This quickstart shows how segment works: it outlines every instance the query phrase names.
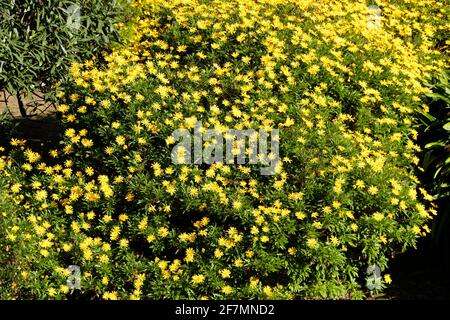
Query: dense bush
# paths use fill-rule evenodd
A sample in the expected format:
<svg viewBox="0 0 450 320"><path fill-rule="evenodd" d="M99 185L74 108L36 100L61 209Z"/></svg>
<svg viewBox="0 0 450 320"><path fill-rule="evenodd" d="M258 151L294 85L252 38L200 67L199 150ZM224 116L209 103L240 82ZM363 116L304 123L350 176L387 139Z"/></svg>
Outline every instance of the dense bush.
<svg viewBox="0 0 450 320"><path fill-rule="evenodd" d="M68 265L80 265L82 272L80 295L90 298L118 299L139 298L360 298L369 293L365 286L366 269L374 263L383 271L380 289L392 280L385 270L392 255L415 245L418 238L429 232L427 224L435 213L430 197L412 173L419 162L412 119L423 94L430 90L421 83L444 64L438 51L432 50L434 33L446 27L438 24L447 19L442 1L378 1L383 13L379 29L364 1L248 1L164 1L133 1L141 16L129 41L106 57L107 65L99 68L93 60L71 66L73 86L60 96L59 108L66 129L58 150L32 150L25 141L11 140L12 150L0 160L3 183L7 188L2 197L8 207L3 209L1 254L16 267L2 274L2 296L62 299L70 292L66 284ZM280 129L280 151L282 159L275 176L261 176L258 165L176 165L171 162L172 132L181 128L192 129L198 119L206 129Z"/></svg>
<svg viewBox="0 0 450 320"><path fill-rule="evenodd" d="M84 0L75 2L66 0L0 0L0 90L6 89L9 93L18 97L22 115L26 116L26 107L21 96L39 92L47 94L47 99L51 99L56 86L67 78L68 69L71 63L96 56L100 58L102 51L109 49L112 41L118 38L114 25L118 21L120 4L123 1L95 0Z"/></svg>

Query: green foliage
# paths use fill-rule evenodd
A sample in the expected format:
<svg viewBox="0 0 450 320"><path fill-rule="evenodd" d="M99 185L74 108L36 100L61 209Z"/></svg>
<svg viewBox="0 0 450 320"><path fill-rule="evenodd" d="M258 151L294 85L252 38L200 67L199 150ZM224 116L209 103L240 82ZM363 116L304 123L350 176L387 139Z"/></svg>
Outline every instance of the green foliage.
<svg viewBox="0 0 450 320"><path fill-rule="evenodd" d="M27 95L37 91L47 94L47 99L52 98L55 85L67 80L68 68L71 63L95 56L100 57L103 51L107 50L113 40L117 40L117 32L114 25L118 20L121 7L116 1L102 0L83 0L79 1L57 0L0 0L0 90L7 89L12 95L23 94ZM75 10L78 5L79 11Z"/></svg>
<svg viewBox="0 0 450 320"><path fill-rule="evenodd" d="M444 257L450 258L449 252L450 244L450 71L443 71L439 77L436 77L430 85L432 92L427 95L426 102L428 106L426 110L419 113L418 118L420 121L420 140L423 147L423 151L421 156L424 172L422 178L437 200L440 206L440 213L433 225L433 236L439 246L444 249Z"/></svg>
<svg viewBox="0 0 450 320"><path fill-rule="evenodd" d="M425 173L432 183L433 192L439 198L443 197L450 198L450 72L445 70L430 87L432 92L427 95L428 99L429 112L424 112L420 114L422 125L423 136L422 141L424 145L423 166Z"/></svg>

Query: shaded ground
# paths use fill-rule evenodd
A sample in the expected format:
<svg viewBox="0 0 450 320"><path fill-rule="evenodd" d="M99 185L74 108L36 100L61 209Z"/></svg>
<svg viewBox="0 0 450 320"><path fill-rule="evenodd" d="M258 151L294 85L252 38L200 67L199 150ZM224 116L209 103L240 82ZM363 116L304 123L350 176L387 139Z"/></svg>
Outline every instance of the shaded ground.
<svg viewBox="0 0 450 320"><path fill-rule="evenodd" d="M27 113L31 119L38 119L47 117L53 115L55 111L54 106L50 104L45 101L42 92L37 92L27 96L22 96L22 100L25 106ZM15 96L10 94L4 90L0 90L0 113L6 113L12 118L21 118L21 116L18 105L18 100Z"/></svg>
<svg viewBox="0 0 450 320"><path fill-rule="evenodd" d="M15 135L18 135L18 137L33 141L47 140L53 138L57 133L57 120L55 116L55 107L45 102L40 92L33 96L23 98L28 116L27 118L23 118L19 110L17 98L0 89L0 114L6 114L12 121Z"/></svg>
<svg viewBox="0 0 450 320"><path fill-rule="evenodd" d="M381 296L380 299L423 300L450 300L450 263L444 259L444 253L434 245L431 239L428 238L421 241L417 250L409 250L392 261L390 271L393 281L392 285L387 289L385 295Z"/></svg>

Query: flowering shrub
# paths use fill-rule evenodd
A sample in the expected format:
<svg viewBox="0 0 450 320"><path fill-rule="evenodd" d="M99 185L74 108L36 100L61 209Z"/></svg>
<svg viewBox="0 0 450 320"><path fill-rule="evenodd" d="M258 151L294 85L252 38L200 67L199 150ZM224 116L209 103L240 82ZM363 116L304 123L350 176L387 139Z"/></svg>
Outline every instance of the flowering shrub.
<svg viewBox="0 0 450 320"><path fill-rule="evenodd" d="M438 23L447 20L442 1L377 1L383 15L376 24L366 1L271 0L255 1L152 0L132 2L140 16L127 43L104 58L108 65L99 67L93 60L71 66L72 87L59 95L64 132L59 147L32 148L26 141L13 139L0 161L4 200L9 207L2 209L2 259L15 266L0 280L3 296L61 299L68 296L68 265L78 265L81 270L80 294L88 298L118 299L199 298L361 298L368 293L365 280L367 267L376 264L383 272L374 290L380 290L392 280L385 270L392 255L415 245L418 238L429 232L427 224L435 212L430 196L419 185L413 171L418 162L415 130L411 127L413 110L420 108L420 96L429 90L421 83L445 64L433 48L432 35L446 27ZM173 132L181 128L192 130L198 121L223 133L228 129L280 129L280 161L273 176L260 175L259 165L213 163L209 165L172 164Z"/></svg>

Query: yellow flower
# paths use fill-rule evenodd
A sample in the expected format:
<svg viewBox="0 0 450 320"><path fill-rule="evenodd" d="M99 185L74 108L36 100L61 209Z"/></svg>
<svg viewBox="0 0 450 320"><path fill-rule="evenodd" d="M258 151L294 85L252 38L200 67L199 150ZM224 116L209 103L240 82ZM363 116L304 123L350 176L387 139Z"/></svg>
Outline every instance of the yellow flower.
<svg viewBox="0 0 450 320"><path fill-rule="evenodd" d="M114 226L112 230L111 229L110 238L112 240L117 240L119 236L121 231L119 226Z"/></svg>
<svg viewBox="0 0 450 320"><path fill-rule="evenodd" d="M271 297L273 295L273 291L271 287L269 286L265 286L264 285L263 292L267 297Z"/></svg>
<svg viewBox="0 0 450 320"><path fill-rule="evenodd" d="M67 285L61 285L60 288L60 292L64 294L67 294L69 291L69 289Z"/></svg>
<svg viewBox="0 0 450 320"><path fill-rule="evenodd" d="M306 243L309 248L316 248L318 244L318 241L317 240L313 238L309 238Z"/></svg>
<svg viewBox="0 0 450 320"><path fill-rule="evenodd" d="M90 220L94 219L95 215L95 212L93 211L91 211L86 214L88 220Z"/></svg>
<svg viewBox="0 0 450 320"><path fill-rule="evenodd" d="M126 214L120 214L118 218L121 223L125 222L128 218L128 215Z"/></svg>
<svg viewBox="0 0 450 320"><path fill-rule="evenodd" d="M218 271L220 272L219 273L223 279L231 278L230 277L231 273L230 270L226 269L222 269Z"/></svg>
<svg viewBox="0 0 450 320"><path fill-rule="evenodd" d="M255 277L251 276L253 277L250 277L250 286L251 288L255 288L258 284L259 283L259 279Z"/></svg>
<svg viewBox="0 0 450 320"><path fill-rule="evenodd" d="M358 179L355 183L353 187L356 189L360 189L364 188L365 184L363 180Z"/></svg>
<svg viewBox="0 0 450 320"><path fill-rule="evenodd" d="M415 224L412 228L412 231L416 234L420 234L421 232L420 227L419 227L416 225Z"/></svg>
<svg viewBox="0 0 450 320"><path fill-rule="evenodd" d="M85 169L85 173L89 176L93 176L94 174L94 169L92 167L88 167Z"/></svg>
<svg viewBox="0 0 450 320"><path fill-rule="evenodd" d="M49 296L51 297L55 296L57 292L55 288L51 287L47 290Z"/></svg>
<svg viewBox="0 0 450 320"><path fill-rule="evenodd" d="M121 247L125 248L128 247L129 243L129 240L125 239L121 239L119 243Z"/></svg>
<svg viewBox="0 0 450 320"><path fill-rule="evenodd" d="M316 65L313 65L307 69L308 73L310 73L312 75L316 75L320 70L320 66Z"/></svg>
<svg viewBox="0 0 450 320"><path fill-rule="evenodd" d="M296 212L295 215L297 219L302 220L307 216L302 212Z"/></svg>
<svg viewBox="0 0 450 320"><path fill-rule="evenodd" d="M221 250L217 249L214 251L214 256L217 258L221 258L223 256L223 252Z"/></svg>
<svg viewBox="0 0 450 320"><path fill-rule="evenodd" d="M87 247L84 251L83 249L83 257L84 259L89 261L90 260L92 259L93 255L92 250L88 248Z"/></svg>
<svg viewBox="0 0 450 320"><path fill-rule="evenodd" d="M339 244L339 241L337 237L333 235L332 237L331 235L331 240L330 238L332 244L335 246Z"/></svg>
<svg viewBox="0 0 450 320"><path fill-rule="evenodd" d="M193 248L189 248L185 250L187 251L186 252L184 260L188 263L193 262L194 260L195 250Z"/></svg>
<svg viewBox="0 0 450 320"><path fill-rule="evenodd" d="M103 294L103 298L106 300L118 300L118 296L117 292L113 291L114 292L108 292L108 291Z"/></svg>
<svg viewBox="0 0 450 320"><path fill-rule="evenodd" d="M382 213L376 212L373 214L373 218L377 221L379 221L383 220L384 216Z"/></svg>
<svg viewBox="0 0 450 320"><path fill-rule="evenodd" d="M116 143L121 146L125 144L126 141L125 137L121 136L117 136L116 139Z"/></svg>
<svg viewBox="0 0 450 320"><path fill-rule="evenodd" d="M370 186L368 189L368 193L371 195L376 195L378 193L379 189L375 186Z"/></svg>
<svg viewBox="0 0 450 320"><path fill-rule="evenodd" d="M40 202L44 201L44 199L45 201L48 195L47 191L43 190L38 190L40 191L37 191L35 195L35 199Z"/></svg>
<svg viewBox="0 0 450 320"><path fill-rule="evenodd" d="M167 237L169 235L169 231L168 228L164 227L160 227L158 230L158 235L162 237L163 238Z"/></svg>
<svg viewBox="0 0 450 320"><path fill-rule="evenodd" d="M222 291L222 293L227 295L232 293L233 292L233 288L231 286L227 285L223 287L221 291Z"/></svg>
<svg viewBox="0 0 450 320"><path fill-rule="evenodd" d="M191 280L193 284L199 284L204 282L205 278L205 276L203 275L194 275L193 277L192 275L192 280Z"/></svg>
<svg viewBox="0 0 450 320"><path fill-rule="evenodd" d="M14 184L13 184L10 189L12 189L10 190L14 193L19 193L21 189L22 185L18 183Z"/></svg>
<svg viewBox="0 0 450 320"><path fill-rule="evenodd" d="M156 237L153 235L149 235L147 236L147 240L150 244L151 243L156 240Z"/></svg>
<svg viewBox="0 0 450 320"><path fill-rule="evenodd" d="M391 284L392 282L392 280L390 274L385 274L384 276L384 280L386 284Z"/></svg>

